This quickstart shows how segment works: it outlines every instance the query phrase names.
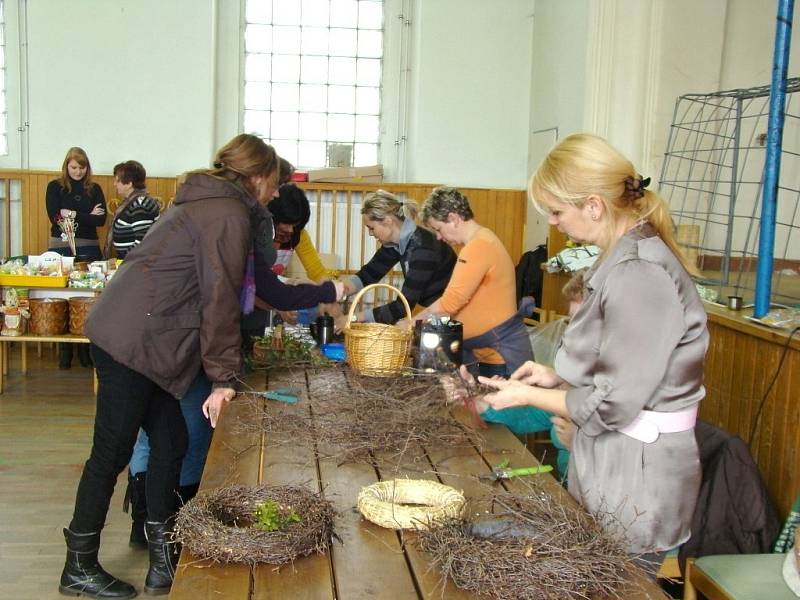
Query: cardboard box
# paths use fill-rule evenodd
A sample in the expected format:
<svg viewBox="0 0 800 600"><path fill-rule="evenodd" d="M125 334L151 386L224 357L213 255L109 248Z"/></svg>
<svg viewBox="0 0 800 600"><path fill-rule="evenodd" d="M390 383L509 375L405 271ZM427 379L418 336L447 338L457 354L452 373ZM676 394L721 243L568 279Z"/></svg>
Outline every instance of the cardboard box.
<svg viewBox="0 0 800 600"><path fill-rule="evenodd" d="M383 170L382 165L372 165L374 166L356 167L341 167L312 170L308 172L308 182L314 182L341 183L381 183L383 180Z"/></svg>

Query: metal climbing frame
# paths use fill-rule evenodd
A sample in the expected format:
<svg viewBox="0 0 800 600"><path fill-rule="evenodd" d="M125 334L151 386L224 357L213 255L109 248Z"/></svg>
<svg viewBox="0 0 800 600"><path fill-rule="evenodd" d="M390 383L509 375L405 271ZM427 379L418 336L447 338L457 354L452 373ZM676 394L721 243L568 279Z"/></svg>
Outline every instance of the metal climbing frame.
<svg viewBox="0 0 800 600"><path fill-rule="evenodd" d="M721 294L744 296L746 302L752 301L755 286L770 86L701 94L687 94L677 100L660 179L660 191L672 209L680 243L702 271L704 283L715 286ZM785 118L776 218L776 230L772 280L772 302L792 305L800 302L800 93L800 78L787 79Z"/></svg>

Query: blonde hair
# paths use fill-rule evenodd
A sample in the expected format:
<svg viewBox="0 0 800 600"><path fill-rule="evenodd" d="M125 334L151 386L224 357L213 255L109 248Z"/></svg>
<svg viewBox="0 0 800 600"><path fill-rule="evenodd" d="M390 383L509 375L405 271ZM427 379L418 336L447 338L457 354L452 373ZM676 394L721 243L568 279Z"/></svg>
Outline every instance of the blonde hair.
<svg viewBox="0 0 800 600"><path fill-rule="evenodd" d="M418 209L417 203L412 200L405 202L401 201L398 197L391 193L382 189L378 189L377 191L367 194L361 209L361 214L365 216L371 221L381 221L388 216L394 217L401 221L407 218L413 221L417 219Z"/></svg>
<svg viewBox="0 0 800 600"><path fill-rule="evenodd" d="M610 242L616 242L613 237L619 222L625 218L648 221L662 240L691 275L699 275L697 267L688 260L675 240L674 227L669 208L660 195L653 191L642 188L638 193L631 193L630 182L641 180L632 163L602 138L589 134L573 134L562 140L545 158L530 179L528 189L530 197L539 212L546 212L537 197L546 192L562 202L581 208L591 194L601 198L608 216L606 234Z"/></svg>
<svg viewBox="0 0 800 600"><path fill-rule="evenodd" d="M71 147L67 152L62 165L62 174L59 179L61 186L69 192L72 192L72 179L69 175L68 170L68 165L70 161L74 160L82 167L86 167L86 172L82 180L84 184L84 188L87 192L93 187L92 176L92 171L89 159L85 151L79 147Z"/></svg>
<svg viewBox="0 0 800 600"><path fill-rule="evenodd" d="M238 134L217 151L214 158L213 168L196 170L186 174L202 173L218 179L229 181L243 188L250 193L254 191L250 180L257 176L269 176L274 173L280 178L280 159L272 146L264 142L260 137L250 134ZM186 180L184 175L181 181Z"/></svg>

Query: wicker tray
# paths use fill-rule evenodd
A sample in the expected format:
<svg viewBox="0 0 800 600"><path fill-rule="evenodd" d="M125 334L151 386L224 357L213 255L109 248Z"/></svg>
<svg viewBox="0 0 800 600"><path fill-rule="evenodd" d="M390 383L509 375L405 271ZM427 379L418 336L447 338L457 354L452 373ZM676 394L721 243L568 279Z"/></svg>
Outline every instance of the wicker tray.
<svg viewBox="0 0 800 600"><path fill-rule="evenodd" d="M355 296L348 314L348 325L344 328L345 345L348 362L353 370L362 375L377 377L387 377L397 374L406 364L409 354L413 333L411 329L405 330L397 326L379 323L354 323L352 319L357 305L366 292L377 287L385 287L395 292L403 303L409 322L411 318L411 310L406 299L398 289L391 285L378 283L366 286Z"/></svg>

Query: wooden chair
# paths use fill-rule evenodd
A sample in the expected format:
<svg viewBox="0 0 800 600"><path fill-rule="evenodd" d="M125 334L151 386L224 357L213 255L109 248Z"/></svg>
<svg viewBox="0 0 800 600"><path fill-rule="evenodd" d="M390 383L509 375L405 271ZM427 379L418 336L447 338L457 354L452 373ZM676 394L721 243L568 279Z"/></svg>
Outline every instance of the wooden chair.
<svg viewBox="0 0 800 600"><path fill-rule="evenodd" d="M710 600L797 600L797 596L792 592L783 579L782 570L785 554L773 553L771 554L751 554L704 556L687 564L684 588L684 600L692 600L699 595Z"/></svg>

